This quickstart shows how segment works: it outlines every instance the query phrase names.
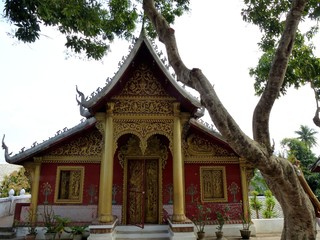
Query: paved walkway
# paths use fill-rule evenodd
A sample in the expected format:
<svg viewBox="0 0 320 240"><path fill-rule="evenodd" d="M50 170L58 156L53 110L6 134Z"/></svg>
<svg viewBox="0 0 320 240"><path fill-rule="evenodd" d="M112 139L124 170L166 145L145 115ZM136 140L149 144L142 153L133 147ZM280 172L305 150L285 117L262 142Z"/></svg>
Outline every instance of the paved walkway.
<svg viewBox="0 0 320 240"><path fill-rule="evenodd" d="M257 234L257 236L249 238L252 240L280 240L281 238L281 234L279 233L277 234ZM241 238L242 237L237 237L231 238L233 237L228 238L228 237L223 240L240 240ZM317 238L315 239L320 240L320 231L318 231ZM207 239L206 237L206 240L217 239L215 238L209 238Z"/></svg>

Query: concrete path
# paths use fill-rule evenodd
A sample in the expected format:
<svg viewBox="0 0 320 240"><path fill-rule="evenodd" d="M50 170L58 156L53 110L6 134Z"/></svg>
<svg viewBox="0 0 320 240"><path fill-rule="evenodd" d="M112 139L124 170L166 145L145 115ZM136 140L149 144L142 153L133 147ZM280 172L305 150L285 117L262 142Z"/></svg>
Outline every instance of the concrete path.
<svg viewBox="0 0 320 240"><path fill-rule="evenodd" d="M281 234L279 233L275 234L257 234L257 236L249 238L251 239L249 240L280 240L281 238ZM241 237L237 237L231 238L233 237L228 238L228 237L225 239L223 240L240 240L242 239ZM320 231L318 231L317 238L315 239L320 240ZM207 239L206 240L212 239L212 240L217 238L209 238Z"/></svg>

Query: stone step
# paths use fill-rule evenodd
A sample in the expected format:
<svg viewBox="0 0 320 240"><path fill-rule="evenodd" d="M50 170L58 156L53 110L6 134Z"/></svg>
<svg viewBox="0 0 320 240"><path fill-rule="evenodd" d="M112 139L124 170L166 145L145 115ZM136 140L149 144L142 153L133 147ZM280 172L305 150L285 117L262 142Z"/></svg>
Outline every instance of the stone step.
<svg viewBox="0 0 320 240"><path fill-rule="evenodd" d="M16 237L16 233L14 229L10 227L0 227L0 239L12 239Z"/></svg>
<svg viewBox="0 0 320 240"><path fill-rule="evenodd" d="M143 229L138 227L132 226L118 226L116 229L116 240L131 240L135 239L152 240L169 240L170 238L168 228L168 226L163 226L160 225L156 226L147 226Z"/></svg>

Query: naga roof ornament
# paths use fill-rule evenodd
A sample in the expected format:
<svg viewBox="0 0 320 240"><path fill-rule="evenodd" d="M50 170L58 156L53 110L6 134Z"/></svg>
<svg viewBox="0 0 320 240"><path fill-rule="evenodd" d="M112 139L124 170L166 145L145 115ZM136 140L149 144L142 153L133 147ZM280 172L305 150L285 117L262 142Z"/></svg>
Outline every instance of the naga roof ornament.
<svg viewBox="0 0 320 240"><path fill-rule="evenodd" d="M6 162L14 164L22 161L27 158L29 158L44 150L49 148L63 140L87 128L92 126L96 123L96 119L95 118L91 118L89 119L81 120L80 124L77 125L72 128L69 129L66 127L62 130L57 131L54 137L49 137L49 139L45 140L41 143L34 142L31 146L30 148L25 150L25 147L21 148L20 152L19 153L12 156L12 151L10 154L8 148L4 141L5 137L5 135L3 136L2 141L2 148L4 149L5 153L5 158Z"/></svg>

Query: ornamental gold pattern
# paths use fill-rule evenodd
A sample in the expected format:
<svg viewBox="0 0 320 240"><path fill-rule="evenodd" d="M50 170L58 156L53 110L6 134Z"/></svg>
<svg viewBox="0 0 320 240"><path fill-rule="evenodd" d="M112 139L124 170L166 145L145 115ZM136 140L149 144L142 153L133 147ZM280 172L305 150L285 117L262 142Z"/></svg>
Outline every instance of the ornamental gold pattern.
<svg viewBox="0 0 320 240"><path fill-rule="evenodd" d="M102 137L101 133L97 130L95 130L90 133L90 134L82 136L56 149L51 151L48 155L60 156L64 155L65 156L94 156L101 155L102 151Z"/></svg>
<svg viewBox="0 0 320 240"><path fill-rule="evenodd" d="M155 120L132 120L118 119L114 119L114 138L115 144L122 135L127 134L132 134L137 136L140 140L140 149L144 155L147 148L147 139L153 135L158 134L164 135L170 140L172 139L173 129L173 119L158 120L154 121Z"/></svg>
<svg viewBox="0 0 320 240"><path fill-rule="evenodd" d="M163 134L167 136L170 140L173 133L173 120L155 120L157 121L151 120L120 120L116 119L118 120L114 120L114 135L115 139L118 139L121 135L129 133L135 134L139 136L139 137L143 139L147 138L152 135L157 134Z"/></svg>
<svg viewBox="0 0 320 240"><path fill-rule="evenodd" d="M148 139L147 144L147 148L144 155L142 152L140 146L139 139L134 134L133 136L129 138L127 144L120 147L118 154L119 162L123 169L124 163L127 157L135 157L140 156L155 157L159 158L163 169L164 168L165 168L167 162L168 154L168 150L166 146L162 144L160 140L155 136L152 136Z"/></svg>
<svg viewBox="0 0 320 240"><path fill-rule="evenodd" d="M129 114L142 114L163 115L168 115L173 114L173 111L172 102L168 101L169 100L151 99L115 99L114 101L115 105L114 114L122 114L120 113Z"/></svg>
<svg viewBox="0 0 320 240"><path fill-rule="evenodd" d="M157 223L158 219L158 215L159 207L158 202L159 188L158 175L159 177L158 160L156 159L150 159L145 162L146 166L146 183L145 190L146 194L145 199L146 199L145 214L145 221L149 223Z"/></svg>
<svg viewBox="0 0 320 240"><path fill-rule="evenodd" d="M203 156L234 156L236 155L227 151L227 150L220 147L214 144L210 141L195 134L191 134L187 139L187 141L183 144L185 144L184 148L185 150L186 156L196 156L194 155Z"/></svg>
<svg viewBox="0 0 320 240"><path fill-rule="evenodd" d="M165 90L157 79L152 71L148 66L148 65L142 63L137 67L136 71L134 71L133 75L126 84L122 91L120 95L135 96L165 96L169 97Z"/></svg>

